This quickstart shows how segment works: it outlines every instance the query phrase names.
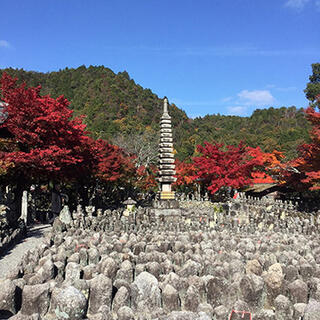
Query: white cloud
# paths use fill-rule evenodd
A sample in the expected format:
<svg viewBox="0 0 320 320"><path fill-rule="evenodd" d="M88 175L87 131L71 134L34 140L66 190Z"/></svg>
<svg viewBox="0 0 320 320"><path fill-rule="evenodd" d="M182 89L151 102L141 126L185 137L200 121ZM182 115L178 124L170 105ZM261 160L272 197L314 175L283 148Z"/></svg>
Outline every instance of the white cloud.
<svg viewBox="0 0 320 320"><path fill-rule="evenodd" d="M9 42L5 40L0 40L0 47L7 48L11 47L10 46Z"/></svg>
<svg viewBox="0 0 320 320"><path fill-rule="evenodd" d="M282 92L287 92L299 90L297 89L299 88L292 86L288 87L276 87L275 90Z"/></svg>
<svg viewBox="0 0 320 320"><path fill-rule="evenodd" d="M242 90L239 94L238 92L238 96L240 99L240 101L246 105L265 106L272 104L275 100L269 90L256 90L250 91L246 90Z"/></svg>
<svg viewBox="0 0 320 320"><path fill-rule="evenodd" d="M227 114L230 115L244 116L247 115L247 111L248 111L246 106L230 106L228 107L227 108Z"/></svg>
<svg viewBox="0 0 320 320"><path fill-rule="evenodd" d="M264 87L268 89L272 89L276 87L276 85L274 84L268 84Z"/></svg>
<svg viewBox="0 0 320 320"><path fill-rule="evenodd" d="M298 88L294 86L284 87L279 87L273 84L269 84L264 87L267 89L272 89L276 91L283 92L295 91L299 89Z"/></svg>
<svg viewBox="0 0 320 320"><path fill-rule="evenodd" d="M306 4L310 3L316 7L316 10L320 11L320 0L288 0L285 2L285 6L290 8L293 9L300 11L306 6Z"/></svg>
<svg viewBox="0 0 320 320"><path fill-rule="evenodd" d="M286 7L289 7L295 9L301 9L311 0L287 0L285 4Z"/></svg>
<svg viewBox="0 0 320 320"><path fill-rule="evenodd" d="M229 96L229 97L224 98L220 101L224 103L226 102L229 102L233 100L233 97Z"/></svg>

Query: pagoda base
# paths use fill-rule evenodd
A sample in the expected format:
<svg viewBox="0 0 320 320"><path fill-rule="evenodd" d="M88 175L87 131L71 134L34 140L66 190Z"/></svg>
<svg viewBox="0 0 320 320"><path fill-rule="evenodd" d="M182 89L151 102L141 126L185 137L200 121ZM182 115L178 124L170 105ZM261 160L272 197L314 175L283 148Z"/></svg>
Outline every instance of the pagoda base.
<svg viewBox="0 0 320 320"><path fill-rule="evenodd" d="M177 200L173 199L161 200L162 199L153 201L152 207L156 209L179 209L179 202Z"/></svg>
<svg viewBox="0 0 320 320"><path fill-rule="evenodd" d="M171 218L177 217L174 219L176 220L181 216L182 212L180 208L176 209L166 209L150 208L149 211L149 213L156 217Z"/></svg>
<svg viewBox="0 0 320 320"><path fill-rule="evenodd" d="M162 200L175 200L175 192L173 191L162 191L160 192L159 193L159 199Z"/></svg>
<svg viewBox="0 0 320 320"><path fill-rule="evenodd" d="M150 213L155 216L158 217L162 216L163 217L177 217L181 216L181 210L179 207L179 203L178 201L173 199L168 199L170 200L155 200L153 203L152 208L150 208Z"/></svg>

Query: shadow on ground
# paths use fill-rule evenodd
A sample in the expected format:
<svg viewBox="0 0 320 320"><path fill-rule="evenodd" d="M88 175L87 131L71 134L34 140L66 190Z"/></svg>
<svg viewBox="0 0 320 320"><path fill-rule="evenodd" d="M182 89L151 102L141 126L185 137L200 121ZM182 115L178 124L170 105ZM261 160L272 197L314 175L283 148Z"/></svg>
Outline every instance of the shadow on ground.
<svg viewBox="0 0 320 320"><path fill-rule="evenodd" d="M51 226L52 225L47 224L43 225L33 225L27 228L27 232L26 236L21 239L18 240L5 249L4 252L1 252L0 250L0 259L12 253L15 248L20 244L27 241L32 238L42 238L44 235L44 233L47 229L48 231Z"/></svg>

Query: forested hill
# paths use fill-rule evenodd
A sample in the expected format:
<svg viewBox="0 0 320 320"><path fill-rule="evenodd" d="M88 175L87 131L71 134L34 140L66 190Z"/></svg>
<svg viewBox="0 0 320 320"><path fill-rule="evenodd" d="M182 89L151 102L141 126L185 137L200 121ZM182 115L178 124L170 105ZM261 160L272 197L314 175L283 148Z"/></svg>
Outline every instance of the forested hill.
<svg viewBox="0 0 320 320"><path fill-rule="evenodd" d="M85 121L88 126L89 130L94 136L109 139L120 131L124 133L138 132L144 130L146 126L158 126L163 106L163 101L158 98L151 90L143 88L135 83L129 76L127 72L123 72L116 74L111 70L102 66L96 67L91 66L87 68L81 65L78 69L71 69L67 68L57 72L43 73L13 69L0 70L0 76L3 71L16 77L21 81L25 81L28 86L42 86L41 94L49 94L54 97L59 96L63 94L71 103L71 107L77 115L81 114L86 115ZM179 127L181 122L187 121L187 114L173 105L170 110L174 124Z"/></svg>
<svg viewBox="0 0 320 320"><path fill-rule="evenodd" d="M92 136L112 140L117 135L132 135L142 133L147 127L149 132L156 134L162 110L162 100L149 89L144 89L133 81L125 71L117 74L104 66L94 67L81 66L75 70L67 68L57 72L43 73L18 69L6 69L0 70L0 76L4 71L22 81L26 82L28 86L42 86L42 94L49 94L54 97L64 94L71 103L71 107L77 115L81 114L86 115L85 121ZM197 145L205 140L223 142L227 144L237 144L241 139L251 146L259 146L265 151L282 150L290 157L294 156L296 147L304 141L308 141L309 124L304 117L303 110L293 107L276 109L272 108L255 111L251 117L246 117L215 115L208 115L194 120L187 117L186 113L173 104L171 104L170 112L174 126L175 142L178 157L183 159L193 154Z"/></svg>
<svg viewBox="0 0 320 320"><path fill-rule="evenodd" d="M284 151L289 158L296 156L296 147L305 142L309 142L309 132L310 128L309 124L305 118L304 112L302 108L298 109L294 106L287 108L284 107L280 108L256 109L250 117L210 115L200 118L196 118L193 122L193 135L195 140L200 141L205 140L223 142L229 144L237 144L240 140L244 141L249 145L253 147L260 146L266 152L271 152L274 150Z"/></svg>

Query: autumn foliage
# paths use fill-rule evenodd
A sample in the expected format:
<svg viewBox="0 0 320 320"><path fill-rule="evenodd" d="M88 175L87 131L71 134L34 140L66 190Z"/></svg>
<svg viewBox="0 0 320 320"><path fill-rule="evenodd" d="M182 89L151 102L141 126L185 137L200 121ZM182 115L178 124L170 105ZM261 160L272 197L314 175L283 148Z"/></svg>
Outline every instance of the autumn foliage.
<svg viewBox="0 0 320 320"><path fill-rule="evenodd" d="M308 119L312 126L312 129L310 135L313 143L308 144L304 144L299 147L299 157L291 162L291 166L297 170L293 174L289 176L289 179L297 184L301 183L307 188L311 190L320 190L320 112L312 107L308 107L305 111L307 119ZM316 101L320 101L320 96L318 96Z"/></svg>
<svg viewBox="0 0 320 320"><path fill-rule="evenodd" d="M68 108L69 102L62 96L55 99L49 96L40 96L40 87L34 88L27 88L25 84L17 85L17 81L4 74L1 80L1 99L4 103L2 127L7 129L16 141L17 147L11 150L1 148L0 157L1 170L21 183L27 181L31 183L50 180L67 181L88 181L95 177L106 183L118 183L133 174L134 166L130 158L125 156L121 149L102 140L96 141L89 137L81 118L73 118L73 111Z"/></svg>
<svg viewBox="0 0 320 320"><path fill-rule="evenodd" d="M286 169L287 165L285 161L285 157L282 152L275 150L270 153L263 152L259 147L254 148L246 147L250 155L258 161L257 165L252 173L251 173L253 180L252 182L255 184L267 183L271 183L284 184L284 173Z"/></svg>
<svg viewBox="0 0 320 320"><path fill-rule="evenodd" d="M263 172L255 171L257 172L252 172L252 182L255 184L264 184L275 183L276 181L269 175L264 172Z"/></svg>
<svg viewBox="0 0 320 320"><path fill-rule="evenodd" d="M306 111L307 118L312 124L313 128L311 132L312 143L305 147L304 151L306 153L304 166L306 177L302 182L311 184L310 190L320 190L320 112L310 107ZM320 95L317 98L318 104L320 101Z"/></svg>
<svg viewBox="0 0 320 320"><path fill-rule="evenodd" d="M40 87L28 87L24 84L18 85L17 81L4 73L0 81L0 100L3 104L1 127L9 132L10 138L0 139L0 177L8 183L39 183L50 180L55 181L71 181L79 184L96 183L112 186L131 188L145 192L157 190L157 167L152 164L141 164L141 155L125 152L119 147L100 139L95 140L89 136L82 118L74 117L68 101L62 96L55 98L40 95ZM259 147L253 148L241 143L236 146L205 142L197 147L197 156L184 162L176 160L176 181L173 187L183 192L194 191L198 183L213 194L223 187L238 189L256 183L275 183L296 188L302 186L311 190L320 190L320 112L310 106L304 112L312 127L311 135L312 143L299 146L299 155L296 159L286 162L282 152L275 150L269 153L263 152Z"/></svg>
<svg viewBox="0 0 320 320"><path fill-rule="evenodd" d="M251 156L243 143L241 143L237 146L228 145L224 148L224 144L212 144L205 141L204 146L198 144L197 149L200 155L194 158L193 159L196 170L195 179L205 185L212 195L221 188L224 187L231 187L237 189L252 183L251 173L254 167L261 164L260 160Z"/></svg>
<svg viewBox="0 0 320 320"><path fill-rule="evenodd" d="M175 162L176 177L177 179L174 185L179 186L185 186L190 185L194 183L195 169L194 164L191 162L184 162L177 159Z"/></svg>
<svg viewBox="0 0 320 320"><path fill-rule="evenodd" d="M2 161L15 163L14 169L15 173L31 180L35 180L43 178L54 177L58 178L69 177L75 174L84 174L91 170L95 159L95 153L92 147L92 139L87 136L85 131L85 127L80 118L72 118L72 111L68 108L69 103L62 95L55 100L49 96L40 96L40 87L34 88L28 88L23 84L18 86L16 80L4 74L1 80L1 100L5 103L3 113L3 122L2 127L7 129L12 135L19 146L18 150L7 152L1 152L0 157Z"/></svg>
<svg viewBox="0 0 320 320"><path fill-rule="evenodd" d="M125 154L122 149L103 140L100 139L95 142L95 146L97 147L99 157L96 165L97 169L96 176L106 183L115 182L120 183L125 181L126 182L130 181L135 173L135 168L132 159Z"/></svg>
<svg viewBox="0 0 320 320"><path fill-rule="evenodd" d="M140 165L137 167L135 179L134 184L136 188L145 192L156 191L158 184L156 180L157 172L157 168L156 166L151 164L147 167L144 165Z"/></svg>

